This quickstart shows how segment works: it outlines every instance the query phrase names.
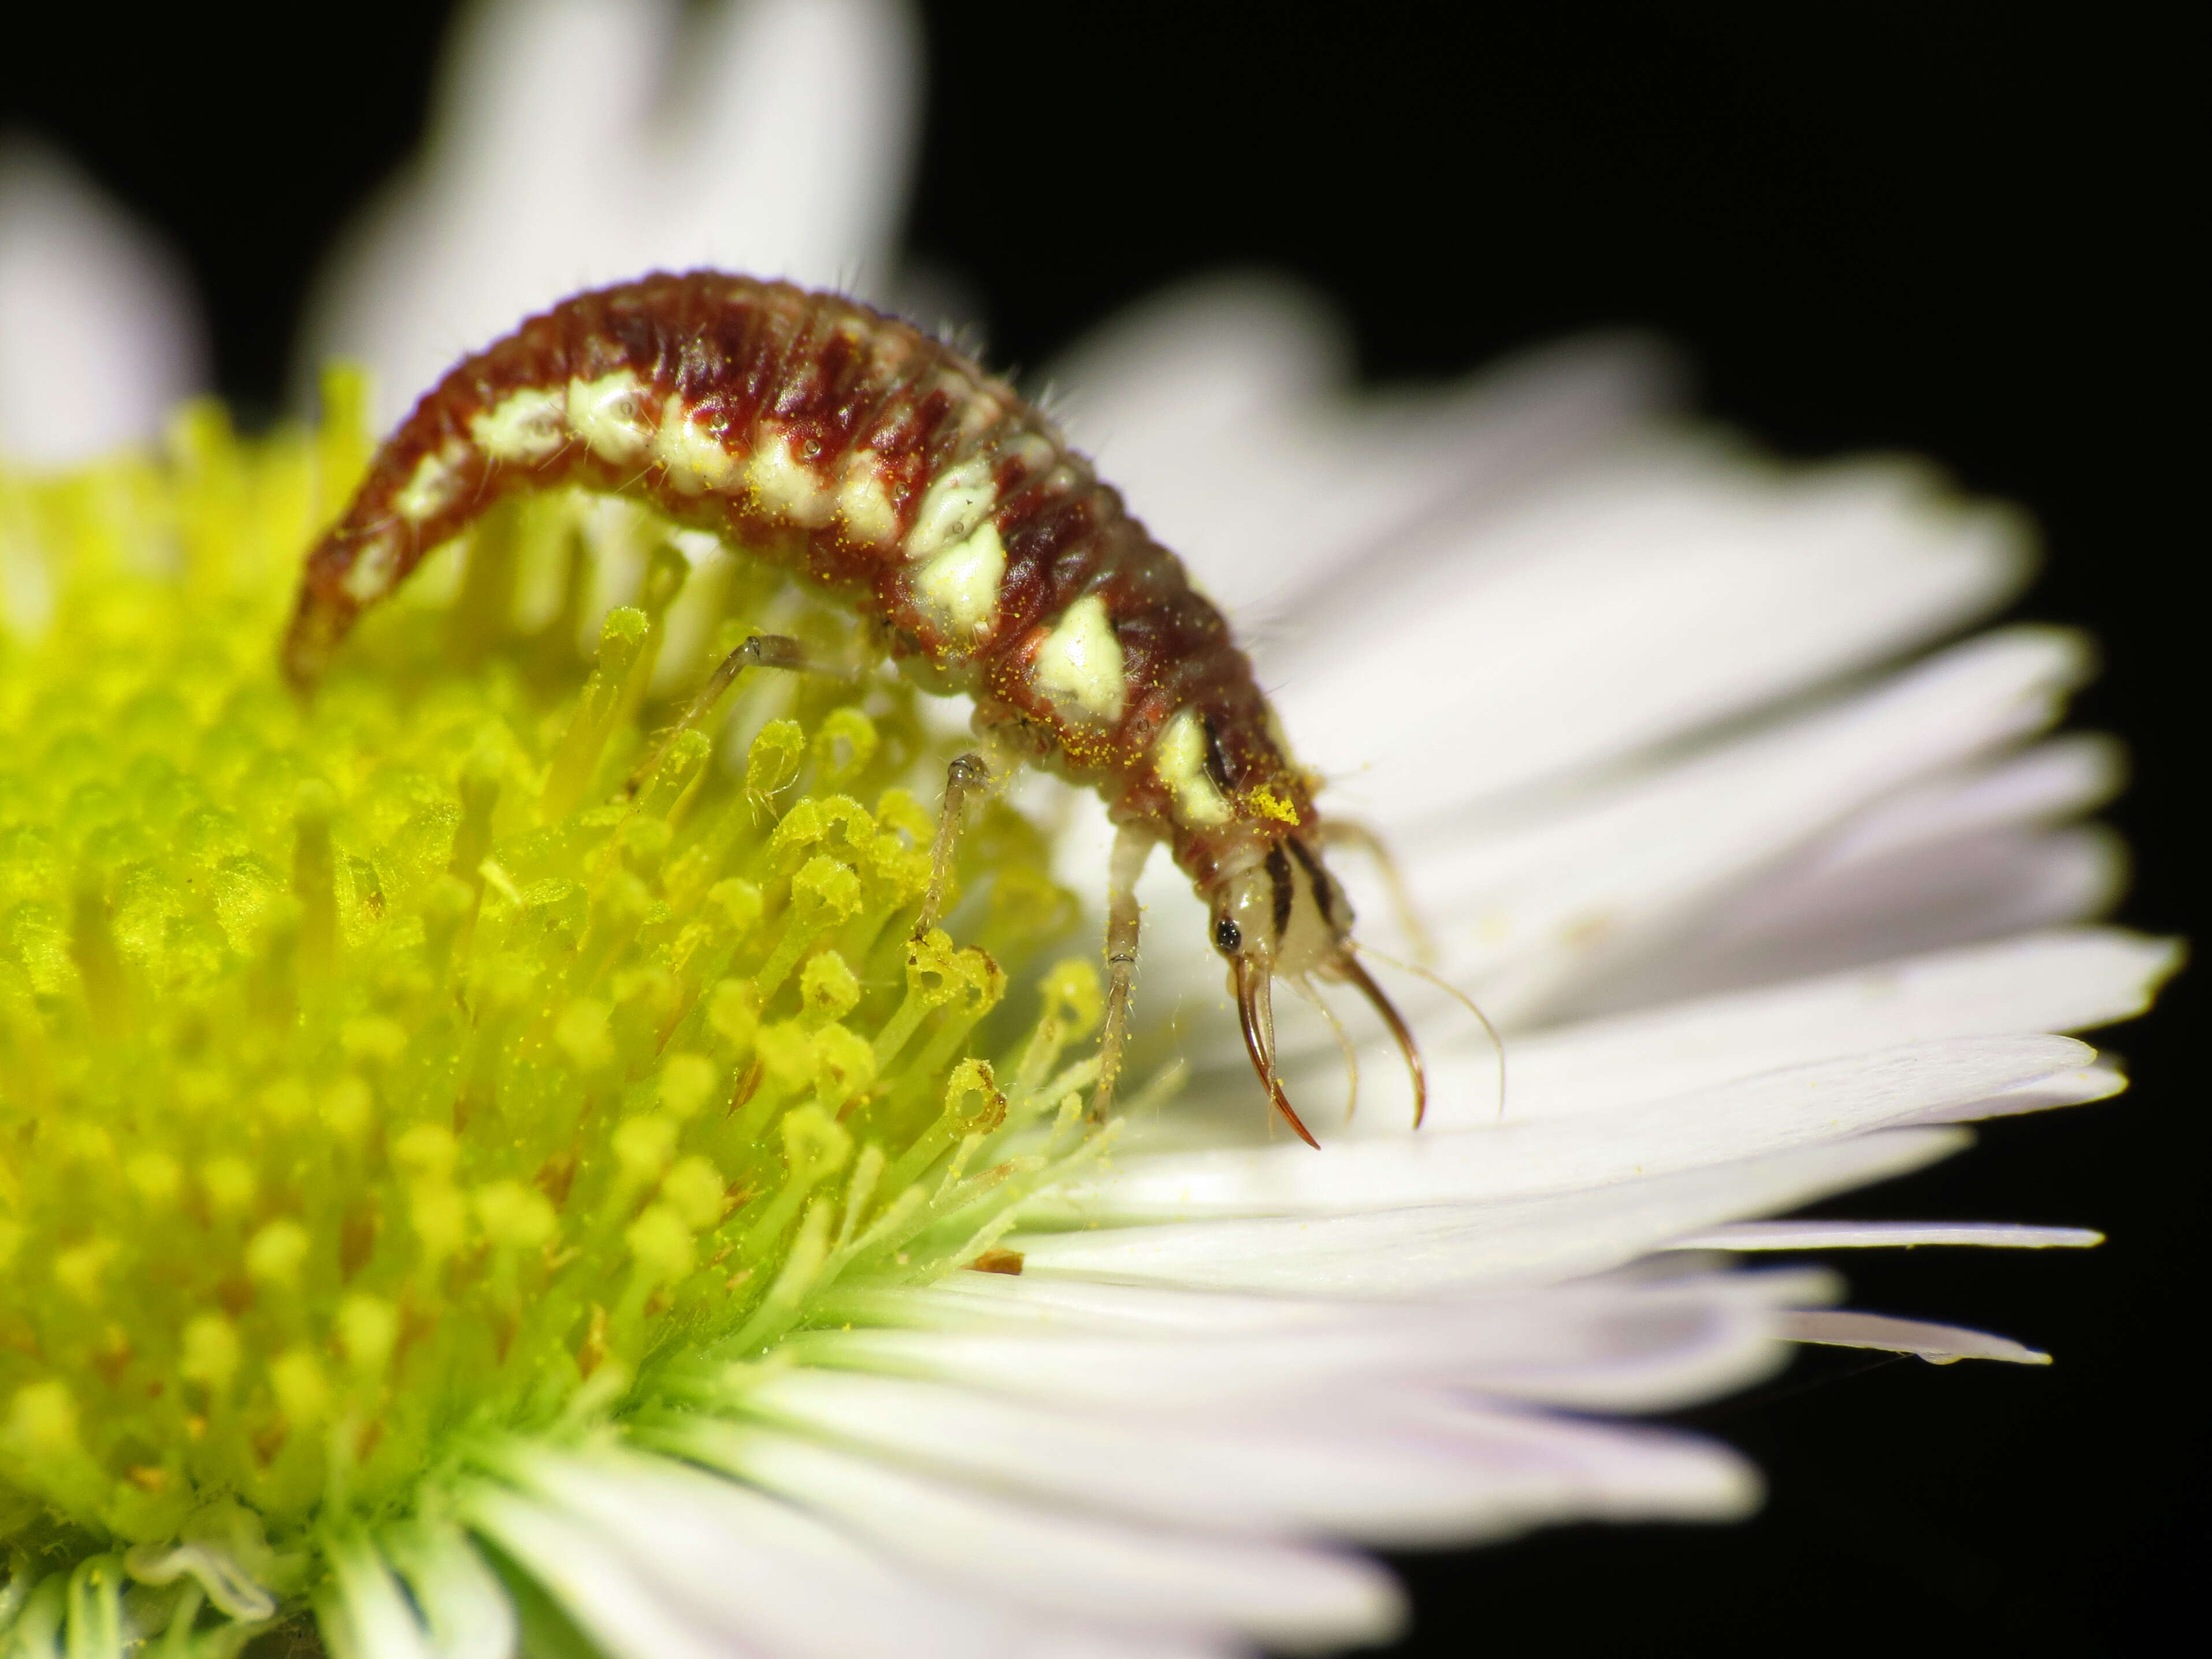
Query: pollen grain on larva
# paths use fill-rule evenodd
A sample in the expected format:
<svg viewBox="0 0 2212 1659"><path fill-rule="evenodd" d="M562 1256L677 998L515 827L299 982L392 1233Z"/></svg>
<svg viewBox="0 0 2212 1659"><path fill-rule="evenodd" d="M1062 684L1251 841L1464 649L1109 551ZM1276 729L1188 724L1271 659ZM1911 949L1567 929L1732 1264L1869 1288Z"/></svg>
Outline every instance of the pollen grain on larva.
<svg viewBox="0 0 2212 1659"><path fill-rule="evenodd" d="M1423 1072L1404 1024L1354 957L1349 903L1319 857L1323 833L1307 777L1273 736L1279 728L1224 620L1042 414L951 347L843 297L711 271L657 276L574 297L453 368L382 447L361 490L313 553L285 650L294 683L310 688L360 613L392 592L420 560L516 493L569 485L626 496L779 564L851 608L891 658L973 699L979 749L949 780L922 927L937 918L964 798L1027 759L1098 792L1118 830L1109 901L1109 991L1094 1113L1105 1113L1121 1072L1137 954L1136 880L1152 848L1164 842L1210 908L1212 937L1229 959L1246 1048L1274 1109L1310 1143L1275 1075L1273 978L1343 981L1368 999L1403 1043L1420 1117ZM713 676L685 720L704 721L729 674Z"/></svg>

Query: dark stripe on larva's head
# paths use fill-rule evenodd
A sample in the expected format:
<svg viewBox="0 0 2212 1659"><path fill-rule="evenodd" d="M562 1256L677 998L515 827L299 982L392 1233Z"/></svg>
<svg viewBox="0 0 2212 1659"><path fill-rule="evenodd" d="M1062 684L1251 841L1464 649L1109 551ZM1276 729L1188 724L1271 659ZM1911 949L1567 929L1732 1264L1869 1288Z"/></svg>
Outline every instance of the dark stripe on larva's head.
<svg viewBox="0 0 2212 1659"><path fill-rule="evenodd" d="M1204 767L1210 779L1225 797L1236 794L1236 786L1231 775L1229 765L1214 720L1211 714L1200 710L1200 720L1204 742Z"/></svg>
<svg viewBox="0 0 2212 1659"><path fill-rule="evenodd" d="M1301 841L1291 837L1287 843L1290 852L1306 872L1316 906L1324 921L1334 929L1336 926L1332 885L1327 874L1315 857Z"/></svg>
<svg viewBox="0 0 2212 1659"><path fill-rule="evenodd" d="M1276 943L1279 944L1285 936L1295 902L1294 878L1281 844L1278 842L1269 849L1264 862L1272 883L1273 927Z"/></svg>

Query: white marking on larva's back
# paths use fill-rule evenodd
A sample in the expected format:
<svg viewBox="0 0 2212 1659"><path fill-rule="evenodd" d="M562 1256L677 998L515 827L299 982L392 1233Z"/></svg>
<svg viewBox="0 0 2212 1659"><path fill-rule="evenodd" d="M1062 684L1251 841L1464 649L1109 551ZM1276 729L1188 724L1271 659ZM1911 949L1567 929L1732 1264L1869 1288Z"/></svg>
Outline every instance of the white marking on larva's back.
<svg viewBox="0 0 2212 1659"><path fill-rule="evenodd" d="M1065 611L1037 652L1031 670L1031 683L1064 715L1110 725L1119 721L1125 708L1126 687L1123 656L1102 597L1094 593L1079 599Z"/></svg>
<svg viewBox="0 0 2212 1659"><path fill-rule="evenodd" d="M597 456L612 464L632 463L644 457L655 434L645 415L645 387L635 374L624 368L589 381L571 380L566 398L568 425Z"/></svg>
<svg viewBox="0 0 2212 1659"><path fill-rule="evenodd" d="M989 391L971 386L960 407L960 439L964 443L973 443L1003 420L1006 412L1005 404Z"/></svg>
<svg viewBox="0 0 2212 1659"><path fill-rule="evenodd" d="M773 426L764 426L759 433L745 469L745 481L759 507L809 529L826 525L832 514L832 498L817 473L795 453L789 434Z"/></svg>
<svg viewBox="0 0 2212 1659"><path fill-rule="evenodd" d="M717 434L702 428L693 418L695 411L679 398L672 396L665 402L661 420L653 436L652 454L665 469L670 484L682 494L691 495L728 490L736 478L738 465Z"/></svg>
<svg viewBox="0 0 2212 1659"><path fill-rule="evenodd" d="M843 465L842 479L836 495L836 510L852 539L878 546L893 540L898 527L897 513L884 481L880 457L870 448L851 453Z"/></svg>
<svg viewBox="0 0 2212 1659"><path fill-rule="evenodd" d="M520 389L471 419L470 434L480 449L494 462L532 465L553 457L568 441L563 427L567 398L565 387L534 388Z"/></svg>
<svg viewBox="0 0 2212 1659"><path fill-rule="evenodd" d="M397 537L387 532L362 547L344 575L342 584L349 597L362 606L374 602L391 588L398 549Z"/></svg>
<svg viewBox="0 0 2212 1659"><path fill-rule="evenodd" d="M1198 825L1217 825L1229 821L1232 815L1230 805L1205 771L1205 735L1196 711L1185 708L1172 718L1154 746L1156 772L1174 795L1183 822Z"/></svg>
<svg viewBox="0 0 2212 1659"><path fill-rule="evenodd" d="M866 377L871 384L887 386L896 384L913 358L916 349L916 340L901 331L878 331L874 333L869 343L869 359Z"/></svg>
<svg viewBox="0 0 2212 1659"><path fill-rule="evenodd" d="M1030 431L1000 447L1002 458L1013 463L1017 477L1027 480L1043 473L1053 465L1060 453L1050 441L1039 433Z"/></svg>
<svg viewBox="0 0 2212 1659"><path fill-rule="evenodd" d="M952 545L923 565L912 581L917 605L947 638L971 644L996 618L1006 562L1005 551L995 525L986 522L963 540Z"/></svg>
<svg viewBox="0 0 2212 1659"><path fill-rule="evenodd" d="M946 470L935 479L926 492L903 544L908 559L927 559L947 546L966 540L996 504L997 495L988 457L977 456Z"/></svg>
<svg viewBox="0 0 2212 1659"><path fill-rule="evenodd" d="M417 525L437 515L452 504L463 482L462 471L471 454L468 444L452 439L437 452L423 457L408 482L392 497L393 510L401 517Z"/></svg>

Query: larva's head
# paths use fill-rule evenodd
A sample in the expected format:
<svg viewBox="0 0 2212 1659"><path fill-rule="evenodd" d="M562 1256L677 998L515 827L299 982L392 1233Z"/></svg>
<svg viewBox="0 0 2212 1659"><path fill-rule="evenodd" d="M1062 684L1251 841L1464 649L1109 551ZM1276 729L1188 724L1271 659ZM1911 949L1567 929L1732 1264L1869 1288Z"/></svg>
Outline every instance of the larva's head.
<svg viewBox="0 0 2212 1659"><path fill-rule="evenodd" d="M1211 924L1215 948L1233 963L1248 961L1261 972L1293 976L1324 973L1346 952L1352 917L1348 900L1315 850L1293 835L1274 842L1261 859L1219 882L1212 896Z"/></svg>
<svg viewBox="0 0 2212 1659"><path fill-rule="evenodd" d="M1210 923L1213 946L1229 963L1248 1054L1275 1108L1309 1145L1314 1139L1291 1108L1276 1076L1271 984L1275 976L1350 983L1370 1003L1398 1042L1413 1081L1417 1125L1425 1109L1424 1066L1404 1020L1359 962L1351 936L1353 913L1345 893L1322 860L1318 849L1300 835L1290 835L1275 841L1262 857L1222 878L1212 889Z"/></svg>

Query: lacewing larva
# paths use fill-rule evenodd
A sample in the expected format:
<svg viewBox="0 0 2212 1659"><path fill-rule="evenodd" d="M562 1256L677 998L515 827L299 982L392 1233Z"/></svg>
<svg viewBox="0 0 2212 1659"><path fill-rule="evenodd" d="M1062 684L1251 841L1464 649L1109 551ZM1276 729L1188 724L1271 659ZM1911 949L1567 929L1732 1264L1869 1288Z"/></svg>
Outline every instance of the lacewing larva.
<svg viewBox="0 0 2212 1659"><path fill-rule="evenodd" d="M1097 1107L1109 1100L1123 1046L1138 941L1137 878L1153 846L1164 842L1209 909L1212 945L1229 961L1247 1051L1276 1111L1311 1145L1277 1077L1271 987L1274 976L1347 982L1365 997L1395 1036L1413 1077L1417 1123L1426 1104L1422 1065L1406 1024L1357 957L1349 903L1326 866L1312 792L1224 617L1039 410L945 343L842 296L704 270L650 277L571 297L454 368L382 445L347 510L310 554L283 657L295 685L309 688L356 617L506 494L567 484L620 494L788 565L872 623L893 655L975 701L974 729L995 756L1042 764L1100 795L1119 831L1111 862L1107 945L1109 981ZM980 754L954 762L922 925L934 921L963 795L987 783L991 764ZM762 635L739 647L686 718L699 718L742 662L803 668L794 642Z"/></svg>

